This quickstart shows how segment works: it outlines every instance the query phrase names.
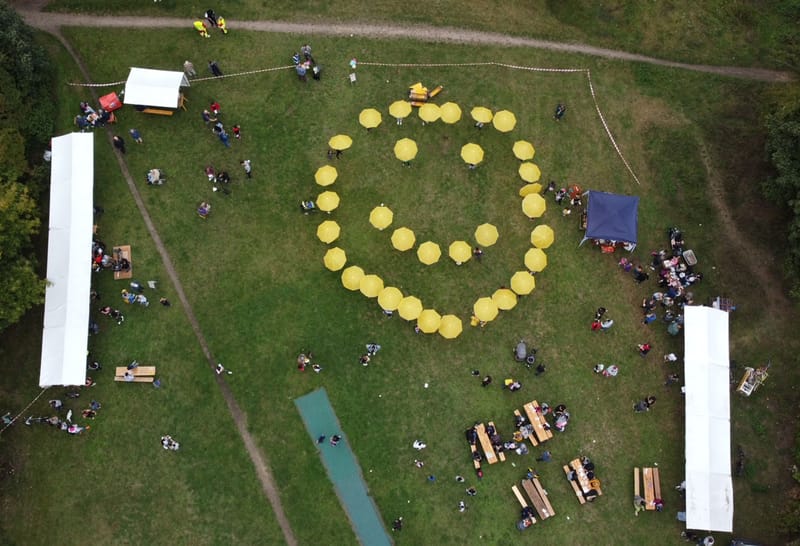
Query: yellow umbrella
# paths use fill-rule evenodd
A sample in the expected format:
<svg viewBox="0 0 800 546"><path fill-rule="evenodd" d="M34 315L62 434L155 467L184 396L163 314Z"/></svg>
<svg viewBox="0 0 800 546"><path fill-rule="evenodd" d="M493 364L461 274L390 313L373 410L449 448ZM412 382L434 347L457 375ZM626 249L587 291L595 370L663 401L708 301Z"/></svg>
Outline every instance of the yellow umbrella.
<svg viewBox="0 0 800 546"><path fill-rule="evenodd" d="M535 151L534 147L530 142L523 140L519 140L514 143L513 148L513 152L515 157L523 161L532 159L535 155Z"/></svg>
<svg viewBox="0 0 800 546"><path fill-rule="evenodd" d="M326 268L332 271L338 271L343 268L347 260L345 251L339 247L335 247L328 250L325 255L323 261Z"/></svg>
<svg viewBox="0 0 800 546"><path fill-rule="evenodd" d="M495 128L499 131L504 133L509 132L514 129L517 121L513 113L507 110L503 110L496 113L492 121Z"/></svg>
<svg viewBox="0 0 800 546"><path fill-rule="evenodd" d="M340 199L337 193L333 191L326 191L319 194L317 200L317 205L320 210L327 212L334 210L339 206Z"/></svg>
<svg viewBox="0 0 800 546"><path fill-rule="evenodd" d="M425 122L434 122L438 120L441 116L441 112L439 106L433 103L424 103L419 109L418 113L420 118Z"/></svg>
<svg viewBox="0 0 800 546"><path fill-rule="evenodd" d="M364 275L364 270L358 266L348 266L342 273L341 278L343 286L349 290L356 291L360 289L360 282Z"/></svg>
<svg viewBox="0 0 800 546"><path fill-rule="evenodd" d="M318 185L323 186L328 186L334 183L338 176L338 173L335 167L328 165L318 168L315 174L315 180Z"/></svg>
<svg viewBox="0 0 800 546"><path fill-rule="evenodd" d="M387 206L381 205L374 208L371 212L369 218L371 225L377 229L382 230L391 225L393 218L393 212Z"/></svg>
<svg viewBox="0 0 800 546"><path fill-rule="evenodd" d="M391 237L392 244L395 249L402 251L407 251L413 247L416 239L413 231L406 227L401 227L394 231Z"/></svg>
<svg viewBox="0 0 800 546"><path fill-rule="evenodd" d="M517 302L517 295L512 290L505 288L500 288L493 293L492 299L500 310L509 310L516 306Z"/></svg>
<svg viewBox="0 0 800 546"><path fill-rule="evenodd" d="M542 216L546 209L546 203L543 197L539 194L529 194L522 201L522 208L524 213L530 218L538 218Z"/></svg>
<svg viewBox="0 0 800 546"><path fill-rule="evenodd" d="M541 184L537 183L533 183L531 184L527 184L519 190L519 197L525 197L530 194L535 193L540 194L542 189Z"/></svg>
<svg viewBox="0 0 800 546"><path fill-rule="evenodd" d="M531 233L531 243L538 248L545 249L551 246L554 241L554 233L553 229L546 225L538 225Z"/></svg>
<svg viewBox="0 0 800 546"><path fill-rule="evenodd" d="M382 309L389 311L393 311L397 309L403 297L402 291L395 287L390 286L384 288L378 295L378 303Z"/></svg>
<svg viewBox="0 0 800 546"><path fill-rule="evenodd" d="M536 248L531 248L526 253L524 259L525 266L532 272L541 272L547 265L547 257L543 250Z"/></svg>
<svg viewBox="0 0 800 546"><path fill-rule="evenodd" d="M399 100L392 103L389 107L389 111L390 115L396 118L401 119L405 118L410 114L412 110L412 105L408 102L403 100Z"/></svg>
<svg viewBox="0 0 800 546"><path fill-rule="evenodd" d="M499 311L495 302L489 297L482 297L476 301L473 307L473 311L476 317L481 321L488 322L497 317Z"/></svg>
<svg viewBox="0 0 800 546"><path fill-rule="evenodd" d="M470 113L471 116L476 122L484 124L492 121L493 115L492 111L485 107L474 107Z"/></svg>
<svg viewBox="0 0 800 546"><path fill-rule="evenodd" d="M373 108L368 108L363 110L362 110L359 116L359 123L364 127L368 129L374 128L380 125L382 121L382 117L381 113L377 110Z"/></svg>
<svg viewBox="0 0 800 546"><path fill-rule="evenodd" d="M351 147L352 143L352 139L348 136L343 134L340 134L333 137L328 141L329 147L335 150L345 150Z"/></svg>
<svg viewBox="0 0 800 546"><path fill-rule="evenodd" d="M461 319L455 315L449 314L441 317L441 321L439 326L438 333L443 337L447 339L452 339L458 337L462 331L463 327Z"/></svg>
<svg viewBox="0 0 800 546"><path fill-rule="evenodd" d="M475 239L479 245L487 247L493 245L497 242L499 235L497 228L493 224L485 223L478 226L474 234Z"/></svg>
<svg viewBox="0 0 800 546"><path fill-rule="evenodd" d="M359 289L364 296L375 299L384 288L383 280L379 276L372 274L362 276L359 282Z"/></svg>
<svg viewBox="0 0 800 546"><path fill-rule="evenodd" d="M418 260L426 265L431 265L439 261L441 254L441 249L437 243L430 241L426 241L420 245L417 251Z"/></svg>
<svg viewBox="0 0 800 546"><path fill-rule="evenodd" d="M317 231L317 237L323 242L328 244L336 240L340 234L340 227L337 222L331 220L327 220L319 224Z"/></svg>
<svg viewBox="0 0 800 546"><path fill-rule="evenodd" d="M457 265L469 261L472 255L472 249L469 244L464 241L454 241L449 248L449 256L455 261Z"/></svg>
<svg viewBox="0 0 800 546"><path fill-rule="evenodd" d="M464 161L469 164L476 165L483 161L484 156L484 152L482 148L477 144L473 143L468 143L463 146L461 150L461 156Z"/></svg>
<svg viewBox="0 0 800 546"><path fill-rule="evenodd" d="M535 288L535 277L528 271L517 271L511 278L510 285L512 290L519 295L529 295Z"/></svg>
<svg viewBox="0 0 800 546"><path fill-rule="evenodd" d="M415 141L408 138L404 138L397 141L394 147L395 156L400 160L406 162L410 161L416 157L418 149Z"/></svg>
<svg viewBox="0 0 800 546"><path fill-rule="evenodd" d="M422 301L418 298L413 296L405 296L398 305L398 314L404 319L409 321L417 319L420 315L423 309Z"/></svg>
<svg viewBox="0 0 800 546"><path fill-rule="evenodd" d="M440 107L441 116L442 122L449 124L453 124L457 122L461 119L462 115L462 111L458 104L451 102L447 102Z"/></svg>
<svg viewBox="0 0 800 546"><path fill-rule="evenodd" d="M419 314L417 325L423 333L434 333L439 329L441 322L441 317L439 313L432 309L425 309Z"/></svg>
<svg viewBox="0 0 800 546"><path fill-rule="evenodd" d="M537 182L541 177L541 172L539 168L535 163L526 162L521 164L518 170L520 176L524 181L529 182Z"/></svg>

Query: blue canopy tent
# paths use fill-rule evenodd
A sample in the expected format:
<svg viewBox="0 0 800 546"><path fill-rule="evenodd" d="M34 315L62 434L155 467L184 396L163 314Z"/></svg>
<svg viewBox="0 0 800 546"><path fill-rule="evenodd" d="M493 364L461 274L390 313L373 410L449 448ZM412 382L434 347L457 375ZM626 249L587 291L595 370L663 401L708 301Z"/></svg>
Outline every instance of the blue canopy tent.
<svg viewBox="0 0 800 546"><path fill-rule="evenodd" d="M601 240L628 243L627 248L632 251L638 240L638 211L639 197L619 195L605 192L591 190L586 192L588 199L586 222L586 232L581 244L587 240Z"/></svg>

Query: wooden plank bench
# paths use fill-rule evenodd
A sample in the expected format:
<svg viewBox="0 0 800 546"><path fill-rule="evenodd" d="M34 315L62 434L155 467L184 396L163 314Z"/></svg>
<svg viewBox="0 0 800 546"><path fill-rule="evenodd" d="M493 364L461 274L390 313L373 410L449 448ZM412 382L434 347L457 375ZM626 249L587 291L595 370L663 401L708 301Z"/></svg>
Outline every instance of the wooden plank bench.
<svg viewBox="0 0 800 546"><path fill-rule="evenodd" d="M114 280L126 279L130 279L133 275L132 271L133 267L133 263L130 245L121 245L113 247L114 259L117 260L123 258L127 259L130 264L128 271L114 271Z"/></svg>
<svg viewBox="0 0 800 546"><path fill-rule="evenodd" d="M139 366L130 370L123 366L124 367L116 367L115 372L115 376L123 376L126 372L130 371L132 375L137 376L154 376L156 373L156 366Z"/></svg>
<svg viewBox="0 0 800 546"><path fill-rule="evenodd" d="M136 382L151 383L156 379L152 376L134 376L132 381L126 381L125 376L115 376L114 380L118 382Z"/></svg>
<svg viewBox="0 0 800 546"><path fill-rule="evenodd" d="M475 453L477 453L477 446L474 444L470 444L471 450L472 455L473 465L476 470L480 468L481 466L481 462L474 457Z"/></svg>
<svg viewBox="0 0 800 546"><path fill-rule="evenodd" d="M549 517L556 515L550 503L549 498L547 492L543 488L538 478L534 477L531 481L539 494L543 502L549 513Z"/></svg>
<svg viewBox="0 0 800 546"><path fill-rule="evenodd" d="M483 450L485 459L490 465L498 462L498 459L494 451L490 440L486 432L484 424L481 423L475 426L479 441Z"/></svg>
<svg viewBox="0 0 800 546"><path fill-rule="evenodd" d="M172 116L174 112L171 110L162 109L158 108L146 108L142 110L143 113L150 114L166 116Z"/></svg>
<svg viewBox="0 0 800 546"><path fill-rule="evenodd" d="M529 434L527 438L529 439L533 446L538 446L538 442L535 437L535 434ZM517 409L514 410L514 415L517 417L522 417L521 412Z"/></svg>
<svg viewBox="0 0 800 546"><path fill-rule="evenodd" d="M505 462L506 458L504 453L502 452L504 451L497 451L496 453L498 457L501 462ZM496 427L492 421L491 421L487 423L489 425L495 429L495 431L497 431ZM491 437L490 440L491 442Z"/></svg>
<svg viewBox="0 0 800 546"><path fill-rule="evenodd" d="M530 479L523 479L522 484L534 507L542 520L549 518L551 515L539 493Z"/></svg>
<svg viewBox="0 0 800 546"><path fill-rule="evenodd" d="M552 433L549 437L547 431L543 425L543 420L539 411L537 412L532 402L530 402L524 405L524 409L528 418L533 426L533 428L539 442L541 443L546 441L552 437Z"/></svg>
<svg viewBox="0 0 800 546"><path fill-rule="evenodd" d="M512 491L513 491L518 501L523 508L528 506L527 502L519 490L519 489L516 484L512 486Z"/></svg>

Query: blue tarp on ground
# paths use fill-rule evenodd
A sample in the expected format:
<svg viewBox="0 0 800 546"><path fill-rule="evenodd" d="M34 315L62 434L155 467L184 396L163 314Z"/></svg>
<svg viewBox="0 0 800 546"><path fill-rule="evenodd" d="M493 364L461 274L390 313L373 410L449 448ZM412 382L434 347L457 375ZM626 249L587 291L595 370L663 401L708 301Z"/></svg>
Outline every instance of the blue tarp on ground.
<svg viewBox="0 0 800 546"><path fill-rule="evenodd" d="M636 244L638 240L638 212L639 196L627 196L591 190L587 192L588 196L587 214L587 229L582 243L589 239L599 239Z"/></svg>
<svg viewBox="0 0 800 546"><path fill-rule="evenodd" d="M384 527L382 518L368 490L359 465L347 439L342 431L324 387L296 399L295 403L306 426L310 438L313 443L321 435L326 435L325 441L317 445L321 458L360 543L365 546L390 546L392 542ZM333 434L344 436L337 446L331 446L328 441Z"/></svg>

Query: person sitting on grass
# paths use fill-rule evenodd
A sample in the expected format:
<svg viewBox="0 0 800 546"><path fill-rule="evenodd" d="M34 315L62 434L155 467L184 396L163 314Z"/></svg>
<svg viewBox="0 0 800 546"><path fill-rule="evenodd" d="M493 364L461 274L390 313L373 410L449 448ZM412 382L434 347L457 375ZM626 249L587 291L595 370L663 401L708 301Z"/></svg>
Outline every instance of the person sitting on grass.
<svg viewBox="0 0 800 546"><path fill-rule="evenodd" d="M198 215L205 220L210 214L211 210L211 204L204 201L198 206L197 211Z"/></svg>

